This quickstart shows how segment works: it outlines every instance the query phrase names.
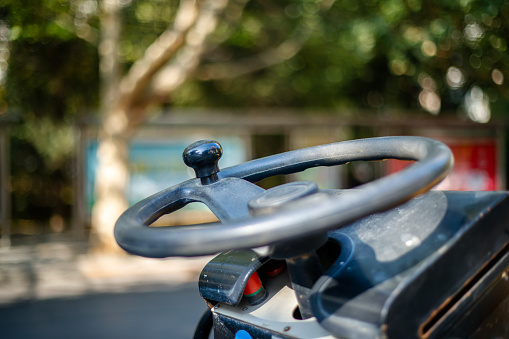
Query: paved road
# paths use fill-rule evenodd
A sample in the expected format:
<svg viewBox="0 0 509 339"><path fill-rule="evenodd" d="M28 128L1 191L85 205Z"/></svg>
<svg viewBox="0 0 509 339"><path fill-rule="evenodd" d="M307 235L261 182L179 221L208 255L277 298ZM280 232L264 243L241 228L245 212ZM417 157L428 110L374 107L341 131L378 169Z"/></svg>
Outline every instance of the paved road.
<svg viewBox="0 0 509 339"><path fill-rule="evenodd" d="M73 241L66 239L47 239L34 237L27 243L0 249L0 339L29 339L130 338L154 339L159 338L183 339L192 338L196 324L207 307L198 292L197 282L199 273L209 258L157 260L125 255L90 255L87 242Z"/></svg>
<svg viewBox="0 0 509 339"><path fill-rule="evenodd" d="M69 298L60 298L26 301L0 306L0 337L7 339L21 339L28 338L47 339L71 338L75 339L84 338L133 338L154 339L159 338L182 339L192 338L195 326L206 307L197 290L197 283L189 283L177 286L172 290L122 293L102 293L85 295Z"/></svg>

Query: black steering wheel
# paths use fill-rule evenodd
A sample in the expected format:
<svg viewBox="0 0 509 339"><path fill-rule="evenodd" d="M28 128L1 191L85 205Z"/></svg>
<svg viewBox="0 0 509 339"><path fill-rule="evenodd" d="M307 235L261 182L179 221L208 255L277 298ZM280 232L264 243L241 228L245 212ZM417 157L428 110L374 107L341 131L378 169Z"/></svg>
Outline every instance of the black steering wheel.
<svg viewBox="0 0 509 339"><path fill-rule="evenodd" d="M364 216L389 209L427 191L443 179L452 168L453 160L451 152L447 146L435 140L421 137L382 137L341 142L292 151L251 161L219 171L217 163L222 153L221 145L213 141L200 141L189 146L184 152L184 162L195 169L197 177L157 193L132 206L121 215L115 226L115 236L119 245L128 252L142 256L158 258L174 256L193 256L208 255L232 249L254 248L317 235L342 226ZM319 190L312 182L300 182L282 185L266 191L253 183L274 175L295 173L312 167L340 165L352 161L385 159L415 160L416 162L404 170L363 185L345 194L332 194ZM148 227L161 216L177 210L192 202L203 202L223 222L197 226L177 227Z"/></svg>

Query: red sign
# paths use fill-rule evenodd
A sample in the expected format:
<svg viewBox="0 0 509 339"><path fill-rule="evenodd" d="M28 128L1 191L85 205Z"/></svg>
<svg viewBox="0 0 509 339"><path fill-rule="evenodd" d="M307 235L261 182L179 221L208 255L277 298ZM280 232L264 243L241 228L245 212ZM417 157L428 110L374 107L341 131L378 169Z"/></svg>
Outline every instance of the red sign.
<svg viewBox="0 0 509 339"><path fill-rule="evenodd" d="M497 171L498 165L496 141L491 139L473 140L462 139L445 142L453 152L454 158L454 170L435 188L441 190L480 191L485 191L496 190L500 188L500 183ZM397 172L412 163L405 161L389 160L387 163L387 174Z"/></svg>

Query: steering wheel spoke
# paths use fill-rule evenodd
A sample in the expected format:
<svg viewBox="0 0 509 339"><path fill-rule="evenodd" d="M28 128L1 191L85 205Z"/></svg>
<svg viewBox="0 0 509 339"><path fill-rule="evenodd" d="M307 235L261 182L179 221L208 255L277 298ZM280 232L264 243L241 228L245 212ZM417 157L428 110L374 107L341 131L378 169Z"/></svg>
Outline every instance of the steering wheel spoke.
<svg viewBox="0 0 509 339"><path fill-rule="evenodd" d="M250 216L248 206L248 202L254 197L259 195L265 191L263 188L242 179L234 178L226 178L207 185L197 184L191 188L187 197L195 202L200 202L206 205L216 216L220 221L225 222L247 218Z"/></svg>

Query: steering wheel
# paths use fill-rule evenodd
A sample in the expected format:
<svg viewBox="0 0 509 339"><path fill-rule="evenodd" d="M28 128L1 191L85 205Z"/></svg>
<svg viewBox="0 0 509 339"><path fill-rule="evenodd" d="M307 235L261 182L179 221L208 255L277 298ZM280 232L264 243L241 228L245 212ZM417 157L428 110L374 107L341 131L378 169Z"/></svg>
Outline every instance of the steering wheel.
<svg viewBox="0 0 509 339"><path fill-rule="evenodd" d="M118 243L124 250L137 255L156 258L175 256L192 256L209 255L228 250L254 248L318 235L345 225L359 218L394 207L419 194L426 192L446 177L453 165L452 154L448 147L436 140L420 137L382 137L341 142L296 150L243 163L220 171L217 163L222 154L221 146L216 141L202 141L192 144L183 152L184 162L195 170L197 177L157 193L132 206L121 215L115 226L115 236ZM338 165L360 160L382 160L391 158L417 161L406 169L350 190L345 194L330 194L320 190L311 182L296 182L275 187L266 191L253 183L274 175L296 173L312 167ZM161 216L177 210L192 202L203 202L223 223L177 227L148 227Z"/></svg>

